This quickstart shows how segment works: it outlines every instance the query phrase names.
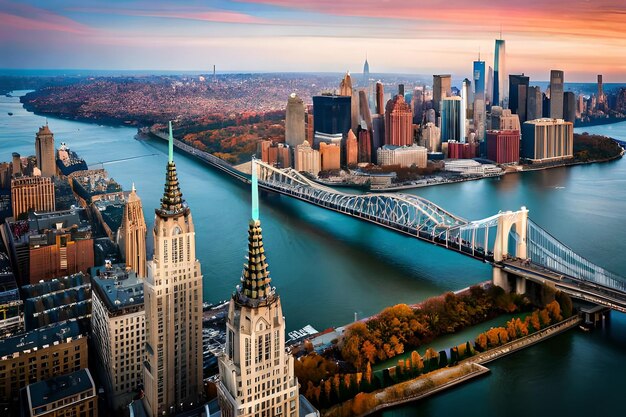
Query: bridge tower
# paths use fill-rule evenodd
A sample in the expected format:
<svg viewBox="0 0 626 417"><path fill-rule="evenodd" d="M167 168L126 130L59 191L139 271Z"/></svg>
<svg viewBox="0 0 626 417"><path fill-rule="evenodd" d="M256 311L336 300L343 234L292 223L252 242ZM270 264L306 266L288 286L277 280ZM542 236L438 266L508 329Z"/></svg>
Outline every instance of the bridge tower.
<svg viewBox="0 0 626 417"><path fill-rule="evenodd" d="M515 212L509 211L501 213L498 218L497 229L493 252L494 256L494 261L497 265L509 257L516 257L522 259L527 259L527 241L528 219L528 210L524 205L521 209ZM508 274L499 267L494 265L493 272L493 283L501 287L508 292L514 289L510 287ZM515 292L522 294L526 292L526 282L524 278L520 277L516 277ZM509 252L509 238L514 231L515 241L514 253Z"/></svg>

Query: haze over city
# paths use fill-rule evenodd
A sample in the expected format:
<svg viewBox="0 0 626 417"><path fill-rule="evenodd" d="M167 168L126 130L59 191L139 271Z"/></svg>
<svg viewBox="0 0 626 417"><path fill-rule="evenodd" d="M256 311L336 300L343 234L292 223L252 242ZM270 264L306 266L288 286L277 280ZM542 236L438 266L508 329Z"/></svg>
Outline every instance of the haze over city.
<svg viewBox="0 0 626 417"><path fill-rule="evenodd" d="M367 53L373 73L450 73L461 76L470 72L468 63L481 53L482 60L493 61L493 40L501 35L507 40L508 69L511 73L524 72L535 79L547 80L550 68L566 70L568 82L592 82L595 74L603 72L606 82L622 82L626 64L626 34L623 30L626 19L626 5L620 1L531 1L523 3L507 0L496 3L480 0L469 4L460 0L444 1L437 0L417 5L410 0L388 1L362 0L331 1L243 0L186 1L183 5L173 1L15 1L0 0L0 53L3 57L1 66L7 68L45 68L185 70L210 71L215 64L218 71L359 71Z"/></svg>

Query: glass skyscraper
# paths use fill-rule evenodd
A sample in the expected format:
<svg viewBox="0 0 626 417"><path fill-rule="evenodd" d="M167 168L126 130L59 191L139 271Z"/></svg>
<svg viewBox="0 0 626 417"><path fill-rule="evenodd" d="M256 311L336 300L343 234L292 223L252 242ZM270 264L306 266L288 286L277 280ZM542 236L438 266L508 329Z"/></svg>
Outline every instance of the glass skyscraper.
<svg viewBox="0 0 626 417"><path fill-rule="evenodd" d="M508 82L506 74L505 57L505 41L501 39L497 39L495 42L494 65L493 86L493 99L491 104L496 106L507 107L508 103L508 96L507 92Z"/></svg>

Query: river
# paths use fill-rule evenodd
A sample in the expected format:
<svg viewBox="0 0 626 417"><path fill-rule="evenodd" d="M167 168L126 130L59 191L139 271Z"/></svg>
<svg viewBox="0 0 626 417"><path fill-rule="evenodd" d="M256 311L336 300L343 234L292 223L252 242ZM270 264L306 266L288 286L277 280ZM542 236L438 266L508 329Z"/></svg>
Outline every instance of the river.
<svg viewBox="0 0 626 417"><path fill-rule="evenodd" d="M416 303L428 297L490 279L491 271L486 264L372 225L286 197L263 195L261 201L261 220L272 281L281 295L288 331L310 324L319 330L353 321L355 311L361 318L396 303ZM579 416L622 414L621 390L626 376L626 315L614 313L609 328L588 333L572 331L490 364L491 375L420 402L382 412L382 416L504 415L521 416L549 414ZM526 205L533 220L582 255L616 273L626 276L626 159L613 162L509 175L505 177L432 187L409 191L431 200L458 215L470 219L485 218L501 210L515 210ZM247 223L250 216L250 189L178 152L175 157L183 194L191 208L196 228L196 244L204 278L204 300L213 302L227 298L238 284L247 244ZM58 144L65 142L94 168L99 162L152 154L158 155L103 165L126 190L134 182L142 200L149 231L162 192L167 158L165 142L134 140L135 128L108 126L49 118L48 122ZM23 109L17 97L0 97L0 160L9 161L12 152L33 155L35 132L46 120ZM587 127L582 130L626 139L626 121L619 124Z"/></svg>

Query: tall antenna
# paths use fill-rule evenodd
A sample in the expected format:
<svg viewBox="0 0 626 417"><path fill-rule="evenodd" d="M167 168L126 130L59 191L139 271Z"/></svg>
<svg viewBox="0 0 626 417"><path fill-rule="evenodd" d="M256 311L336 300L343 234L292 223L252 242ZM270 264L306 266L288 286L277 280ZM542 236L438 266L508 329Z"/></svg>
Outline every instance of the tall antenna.
<svg viewBox="0 0 626 417"><path fill-rule="evenodd" d="M480 47L479 45L478 52L478 61L480 61Z"/></svg>
<svg viewBox="0 0 626 417"><path fill-rule="evenodd" d="M500 33L499 38L501 41L502 37L502 24L500 24Z"/></svg>
<svg viewBox="0 0 626 417"><path fill-rule="evenodd" d="M252 187L252 220L255 221L259 220L259 213L258 190L258 185L257 170L256 159L253 155L251 162L251 169L252 179L251 183Z"/></svg>

